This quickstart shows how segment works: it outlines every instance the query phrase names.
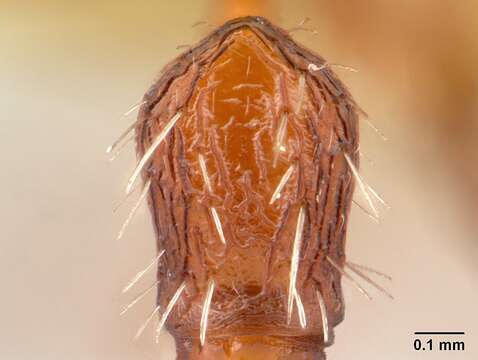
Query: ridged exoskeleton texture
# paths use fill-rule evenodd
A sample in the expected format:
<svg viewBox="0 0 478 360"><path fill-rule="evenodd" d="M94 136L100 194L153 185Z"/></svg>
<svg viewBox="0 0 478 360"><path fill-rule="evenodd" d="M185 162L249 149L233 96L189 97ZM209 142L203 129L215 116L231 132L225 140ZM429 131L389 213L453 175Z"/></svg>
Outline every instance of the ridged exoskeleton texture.
<svg viewBox="0 0 478 360"><path fill-rule="evenodd" d="M143 179L151 179L149 202L155 228L158 251L166 249L156 272L159 280L158 303L164 310L178 288L185 282L186 287L168 317L167 328L185 349L199 338L204 302L211 280L215 284L207 319L207 340L212 341L240 336L296 337L312 347L323 348L325 338L332 342L334 326L343 319L344 310L339 273L326 258L341 266L345 263L345 235L354 182L345 154L358 166L358 108L347 90L323 59L298 45L283 31L259 16L231 20L166 66L158 79L145 95L136 130L138 154L141 158L175 115L181 114L164 140L157 148L142 173ZM319 308L318 293L322 295L330 332L324 336L323 317ZM288 320L291 290L295 292L292 311ZM300 318L301 302L304 312Z"/></svg>

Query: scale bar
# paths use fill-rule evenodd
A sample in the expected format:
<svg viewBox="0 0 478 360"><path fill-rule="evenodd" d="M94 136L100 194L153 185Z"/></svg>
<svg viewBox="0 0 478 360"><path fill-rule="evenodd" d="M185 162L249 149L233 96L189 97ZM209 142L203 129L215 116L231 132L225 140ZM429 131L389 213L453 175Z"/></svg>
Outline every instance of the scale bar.
<svg viewBox="0 0 478 360"><path fill-rule="evenodd" d="M415 335L465 335L465 332L414 332Z"/></svg>

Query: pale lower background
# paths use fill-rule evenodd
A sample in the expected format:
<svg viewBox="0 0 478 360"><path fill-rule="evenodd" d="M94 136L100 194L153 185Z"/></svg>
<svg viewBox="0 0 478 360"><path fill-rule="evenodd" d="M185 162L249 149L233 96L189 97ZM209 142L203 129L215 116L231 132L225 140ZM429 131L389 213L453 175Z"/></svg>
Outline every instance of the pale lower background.
<svg viewBox="0 0 478 360"><path fill-rule="evenodd" d="M0 215L2 227L0 242L1 285L0 310L0 359L174 359L171 338L165 333L159 345L154 345L152 327L137 344L130 340L153 306L152 295L121 319L117 313L132 296L120 296L121 287L153 257L154 243L151 224L145 208L141 209L120 243L114 240L132 202L113 215L112 208L122 196L124 184L136 160L130 147L112 164L103 151L134 118L119 116L142 95L163 65L177 54L176 45L194 43L207 33L208 27L190 28L198 19L220 24L226 18L248 13L263 15L285 28L296 26L306 15L312 19L306 26L318 29L319 35L300 32L293 36L333 62L354 66L360 73L338 72L376 125L391 139L385 143L365 124L362 128L362 150L377 163L373 167L364 160L361 174L393 205L378 227L354 207L348 240L349 259L378 268L394 276L391 288L396 298L393 302L372 291L375 300L370 303L344 282L347 302L346 320L336 328L336 343L329 351L329 359L477 359L478 284L477 280L478 160L478 1L359 0L349 1L173 1L18 1L0 2ZM412 347L413 331L466 331L466 352L449 354L415 352ZM154 281L152 272L134 291L138 291Z"/></svg>

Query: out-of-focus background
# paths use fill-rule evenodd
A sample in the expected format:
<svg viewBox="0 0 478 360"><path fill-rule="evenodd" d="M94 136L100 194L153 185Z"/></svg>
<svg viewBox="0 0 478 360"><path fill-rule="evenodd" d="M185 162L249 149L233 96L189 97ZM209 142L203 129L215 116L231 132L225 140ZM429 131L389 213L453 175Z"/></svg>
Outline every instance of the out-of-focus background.
<svg viewBox="0 0 478 360"><path fill-rule="evenodd" d="M477 359L478 241L478 2L469 0L415 0L205 1L0 1L0 216L2 228L0 240L1 287L0 308L0 359L174 359L174 346L169 335L162 335L159 346L154 344L152 325L137 343L130 340L155 305L153 292L122 318L118 315L123 305L154 281L152 271L129 295L121 295L122 286L154 257L154 240L149 214L143 206L120 242L114 239L134 200L134 196L115 213L111 211L122 198L125 183L135 163L132 146L110 163L104 149L134 120L134 114L121 118L121 114L139 99L164 65L178 54L177 45L196 43L212 29L208 25L190 26L202 20L218 26L225 20L240 15L263 15L284 28L295 28L306 16L311 18L304 26L318 30L317 35L304 31L293 32L294 38L333 62L356 67L359 73L336 70L377 127L390 139L385 142L364 122L362 128L361 149L375 164L362 160L362 173L365 179L388 200L393 209L383 212L380 226L370 221L359 209L354 207L348 237L348 259L377 268L393 276L390 287L396 298L392 301L372 290L374 300L370 303L344 281L347 308L345 321L336 328L336 344L328 351L330 359ZM447 353L418 351L413 350L414 331L465 331L466 352Z"/></svg>

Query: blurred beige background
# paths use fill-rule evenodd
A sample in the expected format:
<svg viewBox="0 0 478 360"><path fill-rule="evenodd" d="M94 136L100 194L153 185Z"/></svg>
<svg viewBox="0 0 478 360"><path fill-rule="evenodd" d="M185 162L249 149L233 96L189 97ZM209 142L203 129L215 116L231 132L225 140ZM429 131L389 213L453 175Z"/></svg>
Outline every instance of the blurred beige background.
<svg viewBox="0 0 478 360"><path fill-rule="evenodd" d="M128 280L153 258L154 243L148 211L142 207L121 241L115 241L116 234L134 201L134 196L113 215L112 209L122 197L125 182L136 161L131 146L112 164L103 150L133 121L134 115L122 119L120 115L142 95L164 64L178 54L177 45L195 43L210 30L207 26L190 27L201 19L219 25L226 19L245 14L262 14L284 28L294 27L307 16L312 20L305 26L318 29L318 35L298 31L293 36L331 61L359 68L360 73L337 71L378 128L390 138L385 143L363 122L361 150L376 162L374 166L363 160L362 175L386 198L393 208L383 213L383 221L379 227L354 207L348 237L348 255L351 260L381 269L395 277L391 288L396 298L393 302L373 291L373 303L362 297L344 281L347 303L346 320L336 328L336 344L328 351L330 359L478 359L477 319L478 287L477 239L478 201L478 1L377 0L245 1L173 1L0 1L0 87L1 235L0 359L174 359L174 346L166 333L155 346L151 326L136 344L131 339L154 305L153 293L121 319L118 312L135 294L121 295L121 290ZM450 354L413 351L413 331L465 331L466 352ZM137 293L154 281L152 272L134 289Z"/></svg>

